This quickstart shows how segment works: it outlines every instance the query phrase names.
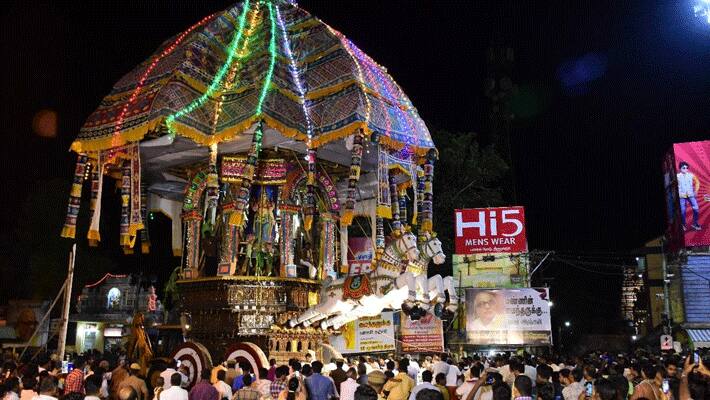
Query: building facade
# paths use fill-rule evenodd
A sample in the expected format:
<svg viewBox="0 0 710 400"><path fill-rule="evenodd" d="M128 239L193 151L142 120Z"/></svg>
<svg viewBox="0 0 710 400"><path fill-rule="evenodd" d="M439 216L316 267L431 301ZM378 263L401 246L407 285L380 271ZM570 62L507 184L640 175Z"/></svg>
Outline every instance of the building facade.
<svg viewBox="0 0 710 400"><path fill-rule="evenodd" d="M75 313L70 316L70 321L76 324L75 351L81 353L94 350L101 351L109 351L114 348L122 347L130 334L130 327L132 319L136 312L142 312L145 316L146 325L151 326L162 322L163 310L153 287L143 288L136 278L132 279L130 275L119 275L107 274L98 281L84 286L77 302Z"/></svg>

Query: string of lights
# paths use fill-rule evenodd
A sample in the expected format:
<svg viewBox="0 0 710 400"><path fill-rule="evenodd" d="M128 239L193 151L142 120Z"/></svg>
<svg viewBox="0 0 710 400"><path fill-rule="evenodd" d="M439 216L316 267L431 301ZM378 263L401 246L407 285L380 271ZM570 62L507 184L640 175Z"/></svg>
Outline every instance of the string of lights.
<svg viewBox="0 0 710 400"><path fill-rule="evenodd" d="M180 110L168 116L165 122L171 136L175 136L176 132L173 125L176 119L192 112L197 108L202 106L217 91L229 69L230 66L235 58L238 44L241 40L243 34L246 17L246 15L250 8L250 0L244 0L242 12L239 18L238 28L231 43L227 50L228 58L215 75L210 85L201 96L194 100L187 106Z"/></svg>
<svg viewBox="0 0 710 400"><path fill-rule="evenodd" d="M187 36L197 28L211 21L218 13L215 13L204 18L181 33L171 45L166 48L157 56L153 60L149 66L141 76L137 84L128 101L124 105L117 119L114 131L114 137L112 141L112 148L123 144L120 140L120 135L126 115L130 106L136 101L139 94L143 88L147 79L161 60L172 53Z"/></svg>
<svg viewBox="0 0 710 400"><path fill-rule="evenodd" d="M270 27L270 37L269 46L270 62L261 92L256 110L256 116L261 115L263 103L270 88L276 61L276 22L275 22L273 6L271 2L267 2L267 7L269 11Z"/></svg>
<svg viewBox="0 0 710 400"><path fill-rule="evenodd" d="M282 46L289 61L289 72L296 87L303 112L306 125L306 131L308 140L307 145L310 149L313 135L313 129L309 111L308 101L305 98L305 90L301 81L298 68L291 50L291 45L283 19L282 19L278 5L275 8L277 20L281 32L282 40Z"/></svg>
<svg viewBox="0 0 710 400"><path fill-rule="evenodd" d="M259 15L259 3L257 3L254 9L250 11L250 16L248 25L245 30L244 41L237 51L237 56L229 69L227 76L223 85L224 89L219 95L219 99L216 104L212 124L212 133L215 134L218 129L218 122L221 114L224 101L226 97L226 93L231 90L238 70L239 70L241 60L248 54L249 40L256 28L257 19Z"/></svg>
<svg viewBox="0 0 710 400"><path fill-rule="evenodd" d="M357 83L361 90L366 103L366 107L364 119L365 125L369 125L372 106L368 96L362 69L351 49L354 46L351 41L342 34L326 24L325 25L329 31L339 39L355 65L357 71L358 81Z"/></svg>

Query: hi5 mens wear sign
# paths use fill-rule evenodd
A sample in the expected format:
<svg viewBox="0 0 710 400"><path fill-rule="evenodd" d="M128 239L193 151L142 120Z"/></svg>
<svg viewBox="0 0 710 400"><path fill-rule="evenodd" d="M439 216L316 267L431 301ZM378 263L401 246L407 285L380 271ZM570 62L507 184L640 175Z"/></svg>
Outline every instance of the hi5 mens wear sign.
<svg viewBox="0 0 710 400"><path fill-rule="evenodd" d="M501 253L520 253L527 252L527 245L525 223L524 208L520 206L512 207L483 208L473 209L455 209L455 246L456 254Z"/></svg>

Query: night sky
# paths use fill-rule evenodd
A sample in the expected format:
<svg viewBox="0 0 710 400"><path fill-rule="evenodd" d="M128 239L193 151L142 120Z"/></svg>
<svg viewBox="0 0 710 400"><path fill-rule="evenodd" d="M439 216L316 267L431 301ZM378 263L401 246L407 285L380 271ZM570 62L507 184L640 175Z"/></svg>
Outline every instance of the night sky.
<svg viewBox="0 0 710 400"><path fill-rule="evenodd" d="M474 131L486 136L488 101L483 92L487 49L494 41L515 49L513 78L525 106L514 122L511 143L517 203L526 207L529 247L591 257L596 252L623 253L662 233L664 224L660 159L672 142L710 139L710 74L710 26L693 17L691 1L484 1L362 0L348 1L302 0L298 4L348 36L358 46L386 68L401 85L428 125L452 131ZM75 158L67 149L82 123L112 86L125 73L149 56L162 41L185 29L204 16L231 6L230 1L150 1L54 2L14 1L2 8L0 25L3 60L1 117L3 181L0 197L0 222L6 229L0 238L7 247L15 226L22 223L16 211L37 183L60 178L70 182ZM560 313L593 314L602 322L606 316L599 305L615 303L618 276L595 274L583 285L573 279L585 273L552 263L544 276L557 276L558 298L571 305ZM60 119L56 138L40 138L32 132L32 117L42 109L55 110ZM592 301L568 293L581 286L596 286ZM608 255L600 258L612 263L621 262Z"/></svg>

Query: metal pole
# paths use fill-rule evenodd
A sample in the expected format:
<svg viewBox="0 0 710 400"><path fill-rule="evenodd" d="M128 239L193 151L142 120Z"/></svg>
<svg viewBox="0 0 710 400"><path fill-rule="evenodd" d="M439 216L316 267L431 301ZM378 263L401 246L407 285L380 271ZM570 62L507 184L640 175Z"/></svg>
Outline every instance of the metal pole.
<svg viewBox="0 0 710 400"><path fill-rule="evenodd" d="M665 250L665 237L661 237L661 244L662 266L663 289L664 301L664 312L666 319L666 325L664 325L663 330L665 334L671 334L672 330L671 320L670 305L670 298L668 281L667 272L667 268Z"/></svg>
<svg viewBox="0 0 710 400"><path fill-rule="evenodd" d="M58 356L60 361L64 360L69 314L71 301L73 277L76 251L76 243L74 243L72 247L72 251L70 252L68 270L67 281L64 298L64 303L61 324L58 341Z"/></svg>

